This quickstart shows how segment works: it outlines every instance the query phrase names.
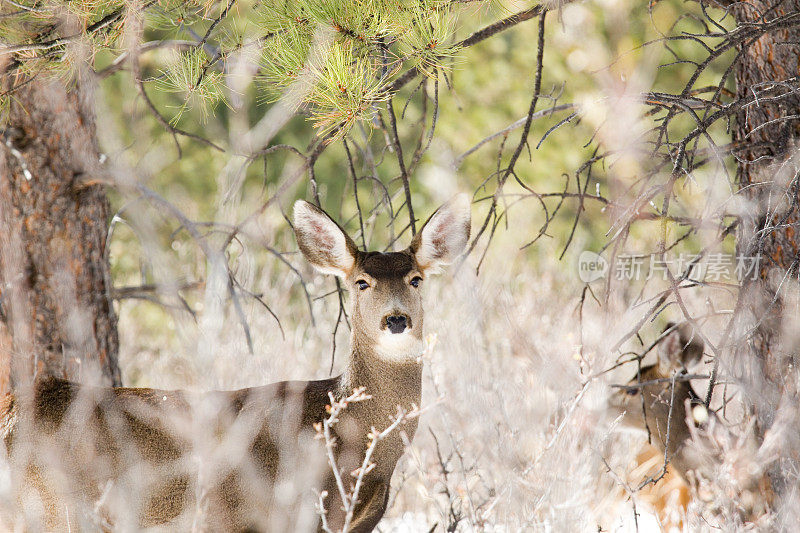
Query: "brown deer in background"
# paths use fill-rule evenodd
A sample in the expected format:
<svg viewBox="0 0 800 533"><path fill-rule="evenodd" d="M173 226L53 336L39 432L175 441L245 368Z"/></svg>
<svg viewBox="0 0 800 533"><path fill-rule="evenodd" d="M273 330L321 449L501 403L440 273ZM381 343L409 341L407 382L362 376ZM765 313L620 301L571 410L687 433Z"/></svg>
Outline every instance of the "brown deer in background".
<svg viewBox="0 0 800 533"><path fill-rule="evenodd" d="M323 380L286 382L234 391L195 393L137 388L94 388L52 378L38 380L33 388L3 399L1 426L8 455L19 513L5 519L7 526L32 530L134 529L162 524L170 530L246 531L372 530L386 511L392 473L405 448L397 430L376 442L373 434L383 432L402 413L420 404L423 313L421 282L441 265L452 263L464 250L470 233L470 203L468 195L458 195L435 212L403 252L360 252L350 237L322 210L301 200L294 205L295 234L303 255L317 270L339 276L351 290L352 346L346 369L341 376ZM330 404L341 401L362 388L371 398L351 403L337 415L338 423L326 426L330 439L314 438L331 411ZM342 490L352 490L352 472L362 466L367 448L373 443L372 466L363 472L360 487L348 510ZM417 420L411 417L403 427L408 439L413 438ZM313 505L321 503L327 515L324 523Z"/></svg>
<svg viewBox="0 0 800 533"><path fill-rule="evenodd" d="M658 363L640 369L637 377L615 391L610 398L609 406L613 416L618 416L623 427L646 431L651 446L658 450L656 454L643 451L636 459L640 465L647 464L657 469L647 478L653 482L643 485L645 499L650 499L663 521L668 514L664 506L669 493L677 489L682 512L677 526L682 527L683 516L690 499L690 486L697 492L700 479L717 481L724 460L733 461L732 457L724 457L725 453L736 448L747 451L739 465L729 465L725 473L736 509L725 511L735 513L740 521L754 521L763 513L771 498L768 480L754 460L757 454L754 435L748 432L735 436L696 393L687 377L687 369L701 360L704 352L704 343L689 323L668 323L657 345Z"/></svg>
<svg viewBox="0 0 800 533"><path fill-rule="evenodd" d="M650 442L663 454L666 448L666 455L678 470L684 473L692 468L680 452L691 436L686 420L687 413L686 406L687 401L692 405L702 405L702 401L692 388L690 383L679 374L701 359L705 345L688 324L677 325L669 323L657 347L658 360L655 364L641 368L637 377L613 394L610 403L613 410L622 415L621 422L623 426L646 430L649 434Z"/></svg>

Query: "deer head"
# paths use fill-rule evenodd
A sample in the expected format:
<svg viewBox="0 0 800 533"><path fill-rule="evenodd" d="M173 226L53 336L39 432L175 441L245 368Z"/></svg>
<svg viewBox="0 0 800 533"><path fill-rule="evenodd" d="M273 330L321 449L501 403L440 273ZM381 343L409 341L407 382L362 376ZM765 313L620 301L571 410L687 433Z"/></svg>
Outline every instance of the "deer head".
<svg viewBox="0 0 800 533"><path fill-rule="evenodd" d="M440 266L452 263L465 249L470 233L470 202L468 194L459 194L439 208L427 221L406 249L398 252L366 252L359 250L351 238L323 211L310 203L300 200L294 205L295 233L300 249L307 260L321 272L333 274L342 279L352 294L352 309L354 350L369 349L383 359L400 362L415 358L421 354L423 347L423 312L421 287L428 276L437 272Z"/></svg>
<svg viewBox="0 0 800 533"><path fill-rule="evenodd" d="M677 370L685 369L699 361L702 357L704 349L704 343L691 325L686 322L679 324L669 322L665 328L658 346L658 371L664 377L669 377L671 373Z"/></svg>
<svg viewBox="0 0 800 533"><path fill-rule="evenodd" d="M677 380L673 382L665 380L701 359L705 345L688 323L676 324L668 323L657 346L658 360L656 364L641 368L639 375L629 382L626 387L618 388L610 398L609 406L613 412L622 416L621 421L624 427L645 430L656 435L662 444L668 443L671 449L683 443L688 436L688 430L682 422L686 415L685 401L695 399L696 395L687 381ZM670 427L670 437L666 435L666 427Z"/></svg>

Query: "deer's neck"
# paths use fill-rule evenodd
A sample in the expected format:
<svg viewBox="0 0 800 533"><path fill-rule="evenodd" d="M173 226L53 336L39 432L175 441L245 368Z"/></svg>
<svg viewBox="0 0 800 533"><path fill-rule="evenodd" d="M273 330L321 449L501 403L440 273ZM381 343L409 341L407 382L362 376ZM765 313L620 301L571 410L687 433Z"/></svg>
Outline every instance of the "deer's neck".
<svg viewBox="0 0 800 533"><path fill-rule="evenodd" d="M657 437L655 444L662 452L666 445L669 456L674 456L679 449L689 439L690 435L686 420L687 416L686 400L694 400L697 396L688 381L677 378L673 381L657 383L643 387L646 418L647 425L651 433L655 433ZM641 382L676 377L672 372L660 371L642 373ZM669 435L666 434L669 427Z"/></svg>
<svg viewBox="0 0 800 533"><path fill-rule="evenodd" d="M374 345L368 341L361 340L354 336L348 365L342 377L343 394L350 394L356 387L364 387L382 411L379 415L388 421L388 417L396 414L398 405L405 410L410 409L412 404L419 405L421 394L421 376L422 366L417 353L409 353L407 357L388 359L380 354ZM380 429L387 424L375 425L376 429Z"/></svg>
<svg viewBox="0 0 800 533"><path fill-rule="evenodd" d="M359 343L354 340L348 366L341 379L340 394L347 397L355 388L362 387L371 398L362 402L351 404L347 409L357 423L359 432L364 438L373 428L380 432L389 426L398 414L398 407L405 412L411 410L414 405L419 406L421 399L421 387L422 363L412 356L402 360L385 360L367 343ZM391 470L403 452L403 443L400 432L405 432L409 439L413 438L417 425L416 417L405 422L388 436L381 444L376 452L376 462L380 465L391 466Z"/></svg>

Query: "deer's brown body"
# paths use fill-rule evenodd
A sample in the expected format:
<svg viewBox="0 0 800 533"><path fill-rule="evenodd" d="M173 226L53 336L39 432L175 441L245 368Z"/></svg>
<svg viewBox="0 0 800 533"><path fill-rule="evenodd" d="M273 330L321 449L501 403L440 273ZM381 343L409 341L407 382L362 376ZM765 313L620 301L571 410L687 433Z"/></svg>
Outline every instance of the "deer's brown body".
<svg viewBox="0 0 800 533"><path fill-rule="evenodd" d="M325 440L316 438L332 398L343 399L360 387L372 398L349 404L333 428L335 464L349 490L352 484L351 472L362 465L372 431L386 429L400 410L408 411L421 402L422 302L418 287L425 274L440 264L451 262L463 249L469 234L469 201L458 196L434 214L407 250L394 253L359 252L348 236L323 211L301 201L295 207L295 231L303 254L318 269L339 275L352 287L352 350L345 372L338 377L314 381L286 382L233 391L196 393L138 388L93 388L54 378L39 379L32 390L7 397L0 405L0 424L23 514L44 516L41 522L27 515L14 521L35 529L78 529L86 523L87 508L108 527L117 524L151 526L163 524L170 530L199 526L210 531L285 531L322 527L318 515L307 496L322 492L328 527L337 531L347 522L340 492L328 460ZM405 448L399 430L378 441L371 461L375 465L364 477L347 531L372 531L386 510L392 473ZM413 417L400 428L410 440L417 427Z"/></svg>
<svg viewBox="0 0 800 533"><path fill-rule="evenodd" d="M282 463L308 466L310 461L315 462L319 474L308 476L331 496L327 503L341 506L331 469L320 459L323 443L314 438L313 426L323 421L331 393L336 399L347 395L339 378L305 382L285 382L247 389L196 394L140 388L89 388L59 379L46 379L36 384L33 400L33 418L25 420L19 408L25 401L10 401L2 419L7 449L13 453L16 425L27 423L37 444L58 455L40 463L34 459L28 468L36 468L36 489L52 495L46 499L59 505L46 511L48 529L66 526L64 512L57 506L68 506L76 498L100 499L105 481L119 479L129 467L150 467L160 471L145 482L147 497L139 501L127 500L137 511L142 526L173 522L181 513L205 506L206 524L216 530L269 529L275 512L283 512L273 500L272 490ZM419 387L412 386L422 376L419 365L397 369L385 368L387 379L402 374L405 390L418 393L402 395L397 384L355 379L353 383L369 383L369 389L394 392L365 402L363 406L353 403L338 425L338 465L347 473L360 466L370 429L385 427L399 406L407 410L420 401ZM194 488L199 483L190 465L178 465L193 451L193 428L189 419L192 405L213 404L214 416L206 420L220 437L234 431L250 441L245 460L237 459L231 468L219 463L212 466L201 503ZM398 437L380 443L374 457L377 467L360 494L351 531L370 531L384 513L392 471L404 448ZM56 489L54 480L41 487L54 460L64 468L59 474L79 483ZM298 447L308 456L283 460L282 452L296 453ZM79 414L81 403L94 406L89 417ZM412 439L416 423L412 418L403 428ZM241 462L251 470L243 475ZM210 446L226 446L220 439ZM333 524L337 510L329 510ZM349 460L342 457L343 450L351 455ZM59 498L64 489L73 493ZM238 423L249 428L233 429ZM370 402L382 403L382 409ZM290 515L282 520L293 522Z"/></svg>

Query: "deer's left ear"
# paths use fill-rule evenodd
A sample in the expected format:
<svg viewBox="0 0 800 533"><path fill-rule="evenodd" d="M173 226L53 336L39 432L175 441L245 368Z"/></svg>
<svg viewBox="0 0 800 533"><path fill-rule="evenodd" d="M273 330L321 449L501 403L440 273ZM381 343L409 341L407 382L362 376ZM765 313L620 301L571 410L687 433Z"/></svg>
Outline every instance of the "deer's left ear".
<svg viewBox="0 0 800 533"><path fill-rule="evenodd" d="M678 324L669 321L664 330L666 334L659 343L657 352L660 365L668 374L677 369L685 368L701 360L704 352L704 342L688 321Z"/></svg>
<svg viewBox="0 0 800 533"><path fill-rule="evenodd" d="M463 253L469 240L471 223L470 200L469 195L463 193L457 195L439 208L427 221L413 239L409 249L414 255L419 269L435 271L438 266L453 263L457 257Z"/></svg>

